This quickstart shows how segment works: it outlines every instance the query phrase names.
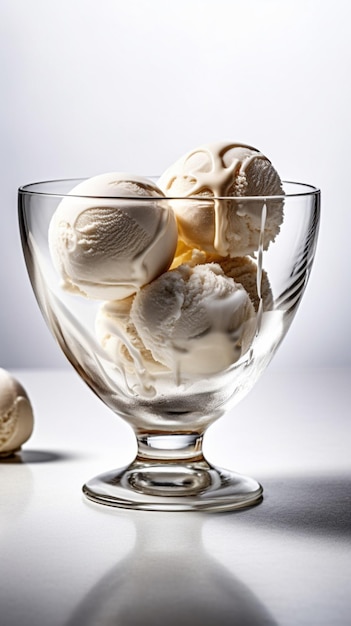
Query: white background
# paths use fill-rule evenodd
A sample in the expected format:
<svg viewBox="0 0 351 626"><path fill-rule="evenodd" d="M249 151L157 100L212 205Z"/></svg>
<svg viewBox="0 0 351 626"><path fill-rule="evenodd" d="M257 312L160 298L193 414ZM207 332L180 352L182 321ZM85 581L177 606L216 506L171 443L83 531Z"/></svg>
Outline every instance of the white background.
<svg viewBox="0 0 351 626"><path fill-rule="evenodd" d="M1 0L0 13L1 76L0 119L0 182L1 186L0 267L0 366L7 368L67 366L42 320L32 293L22 257L17 222L17 189L20 185L44 179L86 176L113 170L127 170L149 175L161 173L173 160L194 146L221 138L255 145L270 158L283 178L315 184L322 189L322 222L318 251L310 282L296 320L275 361L276 366L350 365L350 198L348 194L350 175L351 104L350 89L351 48L349 0L244 0L178 0L173 2L136 0Z"/></svg>

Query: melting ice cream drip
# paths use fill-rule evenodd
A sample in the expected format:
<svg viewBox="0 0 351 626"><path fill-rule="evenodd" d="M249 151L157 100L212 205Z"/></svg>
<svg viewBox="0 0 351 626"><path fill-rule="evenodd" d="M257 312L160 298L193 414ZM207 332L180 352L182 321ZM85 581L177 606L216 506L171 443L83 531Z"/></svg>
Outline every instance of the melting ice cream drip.
<svg viewBox="0 0 351 626"><path fill-rule="evenodd" d="M114 320L104 315L104 329L105 341L113 340L117 342L115 349L115 353L114 357L110 357L113 367L120 372L130 393L134 395L142 395L148 397L154 397L156 393L156 389L152 383L153 377L148 371L144 364L139 350L134 346L127 333L122 331ZM137 379L138 383L131 386L128 382L128 374L127 369L121 358L119 352L122 346L126 348L129 354L133 364L133 371ZM121 343L119 344L118 339Z"/></svg>
<svg viewBox="0 0 351 626"><path fill-rule="evenodd" d="M226 196L236 174L240 167L241 163L239 159L235 159L227 167L223 167L223 160L222 155L219 151L215 153L205 149L203 151L211 168L204 171L195 168L186 173L196 182L191 188L190 195L201 195L205 192L209 192L215 197L214 202L215 229L214 246L217 251L224 256L228 253L228 243L226 240L226 232L228 225L228 206L226 202L218 199ZM192 156L196 155L196 150L189 155L186 163L190 160Z"/></svg>
<svg viewBox="0 0 351 626"><path fill-rule="evenodd" d="M257 265L257 272L256 276L257 282L257 293L259 301L259 304L257 312L257 326L256 333L258 334L260 330L262 320L263 310L262 285L263 260L264 240L265 227L267 216L267 207L266 202L263 205L261 213L261 220L259 240L258 246Z"/></svg>

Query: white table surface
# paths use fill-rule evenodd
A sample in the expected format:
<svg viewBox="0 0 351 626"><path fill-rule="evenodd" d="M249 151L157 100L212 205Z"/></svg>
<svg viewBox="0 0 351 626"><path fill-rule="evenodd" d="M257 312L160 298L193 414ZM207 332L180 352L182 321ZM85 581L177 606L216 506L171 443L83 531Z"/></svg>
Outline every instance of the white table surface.
<svg viewBox="0 0 351 626"><path fill-rule="evenodd" d="M0 462L0 626L161 625L216 625L342 626L351 624L351 418L351 369L323 369L295 371L268 369L254 390L234 410L211 427L206 435L205 452L212 462L253 476L262 482L266 493L262 504L246 511L214 514L194 513L129 512L87 503L81 494L81 485L92 476L132 461L135 450L134 437L128 425L116 417L97 399L72 370L22 370L12 371L27 389L35 411L35 431L18 458Z"/></svg>

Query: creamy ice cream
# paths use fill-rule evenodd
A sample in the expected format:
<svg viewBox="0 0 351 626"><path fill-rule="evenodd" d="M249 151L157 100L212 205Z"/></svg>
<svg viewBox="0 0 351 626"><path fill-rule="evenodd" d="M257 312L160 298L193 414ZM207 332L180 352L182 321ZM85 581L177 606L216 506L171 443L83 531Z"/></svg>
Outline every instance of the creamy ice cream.
<svg viewBox="0 0 351 626"><path fill-rule="evenodd" d="M127 297L168 269L172 261L177 242L177 226L173 211L162 198L163 194L152 182L143 177L120 173L108 173L91 178L77 185L60 203L51 221L49 229L49 244L53 262L63 281L63 289L95 299L110 300Z"/></svg>
<svg viewBox="0 0 351 626"><path fill-rule="evenodd" d="M261 245L266 250L278 233L283 217L283 199L258 200L257 196L282 196L284 193L280 177L267 157L254 148L245 145L221 142L201 146L184 155L165 171L158 181L159 186L166 196L177 198L197 198L182 202L175 199L173 206L177 216L180 237L187 245L200 248L208 252L231 257L253 255ZM253 197L252 201L240 202L240 197Z"/></svg>
<svg viewBox="0 0 351 626"><path fill-rule="evenodd" d="M100 308L96 324L98 338L114 363L126 371L141 374L145 371L149 374L160 375L168 371L182 375L200 375L213 374L225 369L237 361L249 347L255 332L255 311L250 299L244 288L225 275L218 264L205 264L193 266L184 263L175 270L166 272L154 281L140 290L135 296L124 300L106 303Z"/></svg>
<svg viewBox="0 0 351 626"><path fill-rule="evenodd" d="M218 264L208 264L192 266L185 264L165 273L137 293L131 307L130 318L143 344L150 352L154 360L173 370L188 374L199 375L216 373L225 369L237 361L248 348L255 332L255 317L254 308L249 297L244 288L225 275Z"/></svg>
<svg viewBox="0 0 351 626"><path fill-rule="evenodd" d="M22 385L11 375L5 370L0 368L0 456L7 456L19 450L24 442L28 440L32 433L34 420L32 407L27 394Z"/></svg>

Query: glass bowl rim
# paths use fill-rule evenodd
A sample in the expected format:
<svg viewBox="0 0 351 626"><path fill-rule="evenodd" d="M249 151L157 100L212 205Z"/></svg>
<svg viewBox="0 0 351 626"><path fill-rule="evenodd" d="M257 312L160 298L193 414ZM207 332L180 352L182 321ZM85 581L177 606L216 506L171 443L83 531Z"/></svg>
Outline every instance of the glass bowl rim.
<svg viewBox="0 0 351 626"><path fill-rule="evenodd" d="M268 200L283 200L294 197L304 197L320 195L320 189L317 187L308 183L292 181L282 180L283 184L300 187L302 191L297 191L290 193L286 193L279 195L232 196L139 196L112 196L85 194L60 193L57 191L51 191L40 190L41 186L53 185L52 186L71 182L73 188L80 183L89 179L83 177L81 178L66 178L45 180L27 184L19 187L17 192L21 195L44 196L62 198L68 197L73 198L82 198L106 200L116 200L146 202L158 200L187 201L206 201L222 200L251 201L259 199ZM154 181L160 178L155 176L147 176L149 180Z"/></svg>

